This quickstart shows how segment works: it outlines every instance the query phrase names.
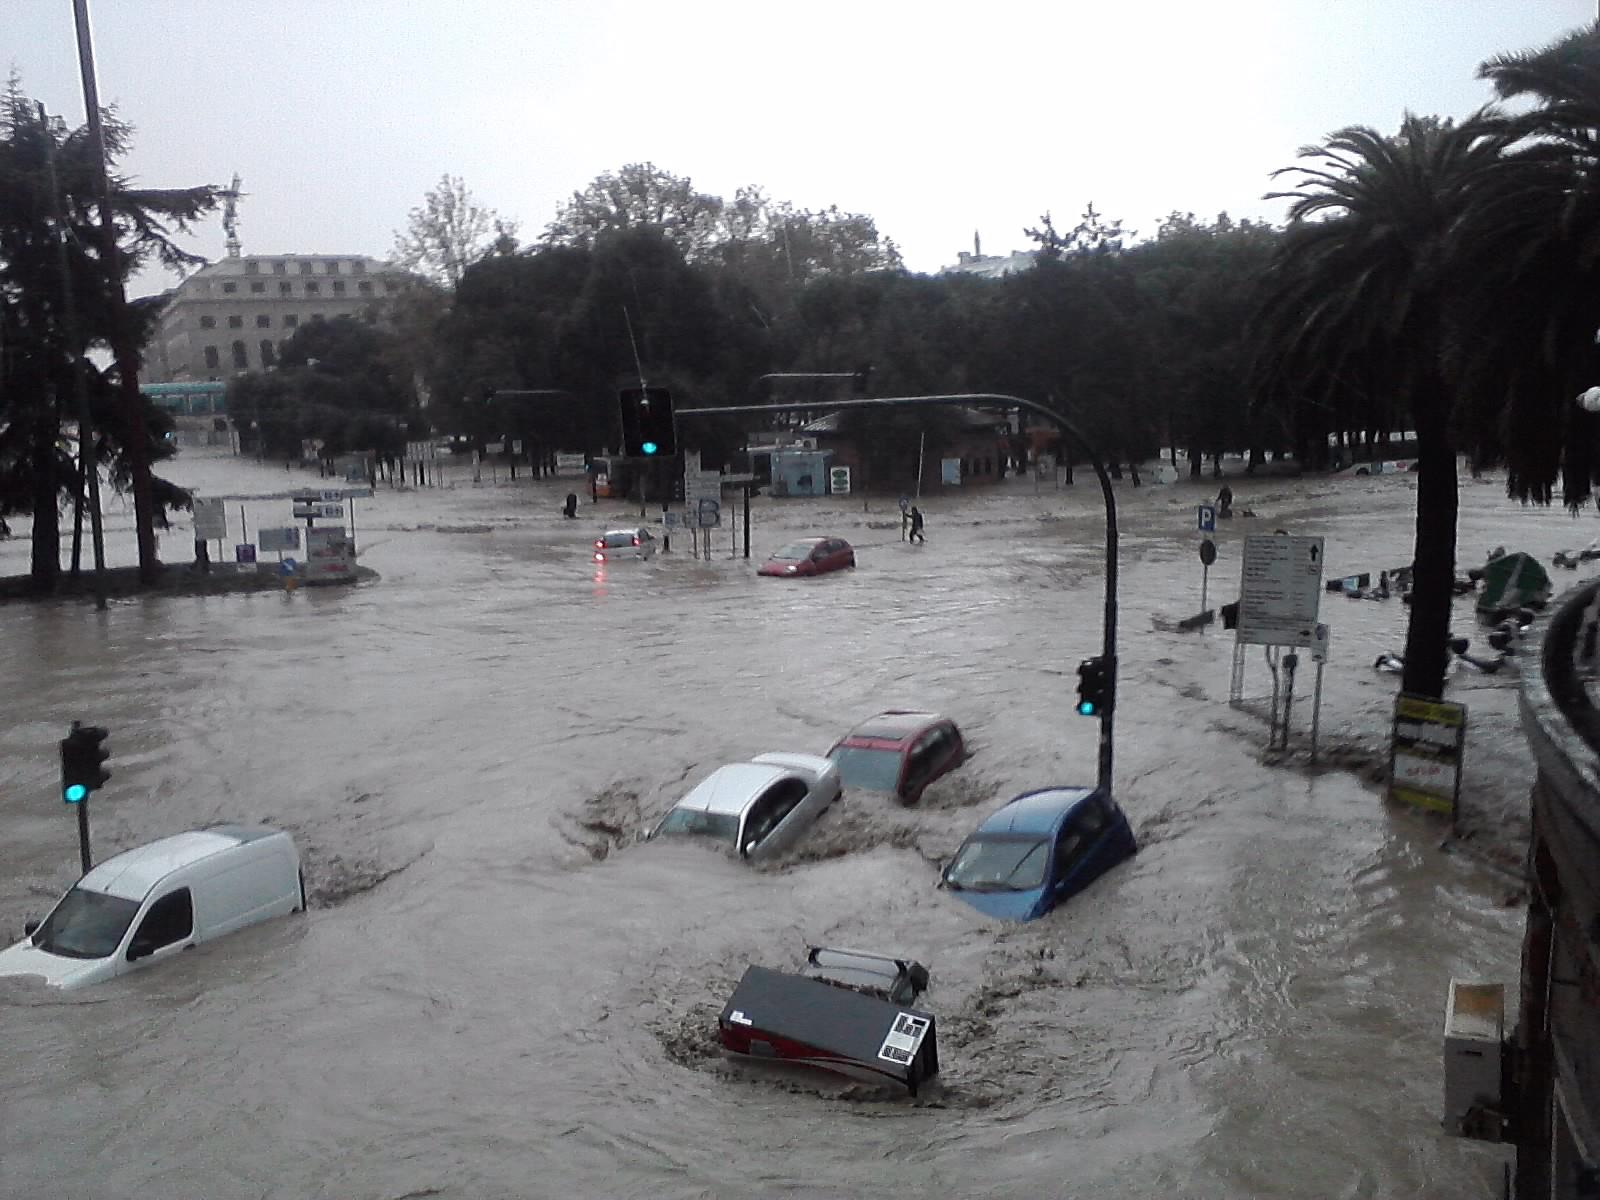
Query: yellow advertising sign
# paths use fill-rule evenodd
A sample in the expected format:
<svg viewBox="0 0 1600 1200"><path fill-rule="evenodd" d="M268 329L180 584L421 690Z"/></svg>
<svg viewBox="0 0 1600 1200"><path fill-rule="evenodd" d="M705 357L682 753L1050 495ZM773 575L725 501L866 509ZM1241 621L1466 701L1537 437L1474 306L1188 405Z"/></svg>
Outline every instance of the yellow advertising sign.
<svg viewBox="0 0 1600 1200"><path fill-rule="evenodd" d="M1467 713L1465 705L1402 693L1396 700L1393 718L1388 796L1426 810L1443 813L1454 819L1459 792Z"/></svg>

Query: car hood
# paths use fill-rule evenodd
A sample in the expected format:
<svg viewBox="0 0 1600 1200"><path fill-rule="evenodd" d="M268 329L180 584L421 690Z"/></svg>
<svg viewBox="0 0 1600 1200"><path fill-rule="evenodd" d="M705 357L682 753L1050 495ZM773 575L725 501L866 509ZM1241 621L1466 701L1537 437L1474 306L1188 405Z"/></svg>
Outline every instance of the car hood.
<svg viewBox="0 0 1600 1200"><path fill-rule="evenodd" d="M24 940L0 952L0 977L38 977L51 986L70 989L92 981L104 972L106 959L78 959L49 953L34 947L30 940Z"/></svg>
<svg viewBox="0 0 1600 1200"><path fill-rule="evenodd" d="M979 891L950 888L951 894L986 915L1004 920L1026 921L1038 916L1044 892L1042 888L1019 892L1013 891Z"/></svg>

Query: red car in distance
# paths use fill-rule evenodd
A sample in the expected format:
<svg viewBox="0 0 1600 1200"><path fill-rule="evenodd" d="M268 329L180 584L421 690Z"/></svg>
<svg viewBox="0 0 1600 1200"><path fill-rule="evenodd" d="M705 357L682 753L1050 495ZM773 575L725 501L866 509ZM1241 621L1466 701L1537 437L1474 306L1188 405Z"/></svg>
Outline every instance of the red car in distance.
<svg viewBox="0 0 1600 1200"><path fill-rule="evenodd" d="M842 538L814 537L791 542L774 553L758 570L758 575L781 577L812 576L845 568L854 568L856 564L854 551L850 544Z"/></svg>
<svg viewBox="0 0 1600 1200"><path fill-rule="evenodd" d="M863 721L829 750L828 757L838 766L843 787L890 792L903 804L915 804L930 783L961 764L966 755L963 737L953 721L933 712L889 710Z"/></svg>

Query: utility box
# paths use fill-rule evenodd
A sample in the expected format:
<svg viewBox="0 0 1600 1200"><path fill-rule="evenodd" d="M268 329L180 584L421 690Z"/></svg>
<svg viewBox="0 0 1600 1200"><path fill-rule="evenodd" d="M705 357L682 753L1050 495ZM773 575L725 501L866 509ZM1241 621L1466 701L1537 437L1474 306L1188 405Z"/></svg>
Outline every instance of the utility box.
<svg viewBox="0 0 1600 1200"><path fill-rule="evenodd" d="M1443 1045L1445 1087L1443 1124L1446 1134L1494 1142L1503 1141L1502 1098L1502 1075L1505 997L1503 984L1468 982L1452 979L1448 996Z"/></svg>

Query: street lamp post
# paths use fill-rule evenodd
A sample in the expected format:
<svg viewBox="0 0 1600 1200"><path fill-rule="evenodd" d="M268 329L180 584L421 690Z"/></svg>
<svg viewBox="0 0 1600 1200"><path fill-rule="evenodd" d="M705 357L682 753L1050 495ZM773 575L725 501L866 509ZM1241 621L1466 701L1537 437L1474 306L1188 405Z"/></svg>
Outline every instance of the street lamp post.
<svg viewBox="0 0 1600 1200"><path fill-rule="evenodd" d="M1097 784L1105 795L1111 796L1113 773L1113 724L1116 705L1118 666L1116 652L1118 532L1115 501L1108 472L1092 443L1067 417L1046 405L1019 397L995 393L971 393L839 400L819 402L753 404L711 408L677 409L678 417L760 413L800 412L814 409L847 410L882 408L909 408L959 404L973 405L984 404L1021 408L1053 422L1086 453L1100 483L1106 512L1106 550L1102 657L1105 664L1108 699L1100 713Z"/></svg>

